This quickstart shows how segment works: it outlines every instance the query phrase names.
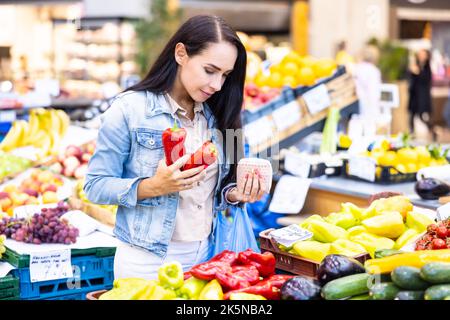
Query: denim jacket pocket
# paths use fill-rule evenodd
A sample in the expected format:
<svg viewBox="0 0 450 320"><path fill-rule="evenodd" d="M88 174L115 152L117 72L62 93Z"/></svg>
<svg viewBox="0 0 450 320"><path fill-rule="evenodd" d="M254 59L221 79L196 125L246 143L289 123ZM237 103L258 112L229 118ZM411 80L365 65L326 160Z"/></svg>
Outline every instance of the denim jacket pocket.
<svg viewBox="0 0 450 320"><path fill-rule="evenodd" d="M137 161L143 166L156 168L159 162L163 157L162 131L158 130L148 129L137 129L136 133L137 149Z"/></svg>

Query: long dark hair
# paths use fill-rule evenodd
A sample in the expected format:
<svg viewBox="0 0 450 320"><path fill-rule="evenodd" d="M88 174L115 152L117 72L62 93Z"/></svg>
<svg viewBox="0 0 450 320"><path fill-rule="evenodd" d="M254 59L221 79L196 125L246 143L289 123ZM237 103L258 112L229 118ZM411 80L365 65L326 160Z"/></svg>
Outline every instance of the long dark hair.
<svg viewBox="0 0 450 320"><path fill-rule="evenodd" d="M238 141L234 145L233 160L227 155L226 130L231 129L237 130L242 129L241 116L241 110L243 102L243 95L247 58L245 48L236 33L221 17L205 15L198 15L187 20L170 39L148 73L142 81L126 90L141 91L149 91L158 94L166 93L170 91L175 81L178 67L174 54L177 43L183 43L189 56L194 56L206 49L209 44L225 41L235 46L238 52L236 61L233 70L227 77L220 91L216 92L206 101L217 121L217 129L222 133L225 158L230 161L231 167L229 175L223 181L222 185L235 180L238 158L242 153L243 141L238 137Z"/></svg>

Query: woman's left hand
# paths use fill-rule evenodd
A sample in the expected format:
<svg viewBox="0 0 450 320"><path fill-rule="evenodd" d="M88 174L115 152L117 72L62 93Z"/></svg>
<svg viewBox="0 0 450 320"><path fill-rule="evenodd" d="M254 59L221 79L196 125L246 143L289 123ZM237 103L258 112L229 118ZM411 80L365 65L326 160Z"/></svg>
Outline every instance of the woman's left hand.
<svg viewBox="0 0 450 320"><path fill-rule="evenodd" d="M246 178L246 180L242 190L236 187L232 188L227 194L227 198L229 202L247 202L252 203L260 200L265 193L265 186L262 178L258 171L256 171L252 174L249 174Z"/></svg>

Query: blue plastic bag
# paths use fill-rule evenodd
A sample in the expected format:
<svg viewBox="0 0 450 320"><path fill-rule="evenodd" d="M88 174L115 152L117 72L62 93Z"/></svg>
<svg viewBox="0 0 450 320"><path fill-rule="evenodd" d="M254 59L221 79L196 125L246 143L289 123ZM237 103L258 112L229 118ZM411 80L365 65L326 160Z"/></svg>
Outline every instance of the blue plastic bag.
<svg viewBox="0 0 450 320"><path fill-rule="evenodd" d="M238 253L244 251L249 248L253 249L256 252L260 252L253 230L251 222L249 218L245 207L237 206L231 208L231 219L227 217L222 212L218 213L217 222L214 231L214 238L210 250L209 259L225 250L230 250Z"/></svg>

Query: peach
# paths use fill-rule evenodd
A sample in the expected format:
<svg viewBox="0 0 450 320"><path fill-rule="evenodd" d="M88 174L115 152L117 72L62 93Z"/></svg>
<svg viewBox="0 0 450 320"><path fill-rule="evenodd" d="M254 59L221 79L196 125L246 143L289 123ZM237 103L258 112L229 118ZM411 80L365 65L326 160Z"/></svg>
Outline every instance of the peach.
<svg viewBox="0 0 450 320"><path fill-rule="evenodd" d="M57 186L54 184L50 184L50 183L48 184L43 184L41 187L42 193L48 191L57 192Z"/></svg>
<svg viewBox="0 0 450 320"><path fill-rule="evenodd" d="M37 182L38 181L42 183L50 182L53 178L53 174L49 171L42 171L38 174L37 178Z"/></svg>
<svg viewBox="0 0 450 320"><path fill-rule="evenodd" d="M53 164L49 167L49 170L58 174L62 173L63 169L63 165L61 163L57 162Z"/></svg>
<svg viewBox="0 0 450 320"><path fill-rule="evenodd" d="M15 206L20 206L24 204L28 200L29 196L28 194L24 193L13 193L11 196L12 202L14 207Z"/></svg>
<svg viewBox="0 0 450 320"><path fill-rule="evenodd" d="M82 151L80 147L73 145L69 145L66 149L64 153L66 157L69 157L74 156L78 158L80 158L82 153Z"/></svg>
<svg viewBox="0 0 450 320"><path fill-rule="evenodd" d="M27 205L38 205L40 204L38 199L36 198L38 197L30 196L26 202L24 203Z"/></svg>
<svg viewBox="0 0 450 320"><path fill-rule="evenodd" d="M37 169L33 169L35 170L32 170L30 177L35 180L37 180L38 175L40 174L41 170Z"/></svg>
<svg viewBox="0 0 450 320"><path fill-rule="evenodd" d="M29 188L31 184L32 185L33 184L35 180L32 178L30 177L22 181L21 186L21 187L25 188Z"/></svg>
<svg viewBox="0 0 450 320"><path fill-rule="evenodd" d="M5 198L0 199L0 210L6 211L6 210L12 206L12 201L9 197L5 197Z"/></svg>
<svg viewBox="0 0 450 320"><path fill-rule="evenodd" d="M69 168L73 170L74 170L81 164L78 158L74 156L69 156L71 157L66 158L63 164L65 168L65 169Z"/></svg>
<svg viewBox="0 0 450 320"><path fill-rule="evenodd" d="M20 192L19 188L15 185L11 184L6 186L3 188L3 191L8 193L10 194Z"/></svg>
<svg viewBox="0 0 450 320"><path fill-rule="evenodd" d="M83 153L82 157L81 158L84 163L90 162L88 161L91 159L92 155L88 153Z"/></svg>
<svg viewBox="0 0 450 320"><path fill-rule="evenodd" d="M56 192L48 191L44 192L44 193L42 197L42 200L44 204L52 203L56 203L58 202L58 198Z"/></svg>

